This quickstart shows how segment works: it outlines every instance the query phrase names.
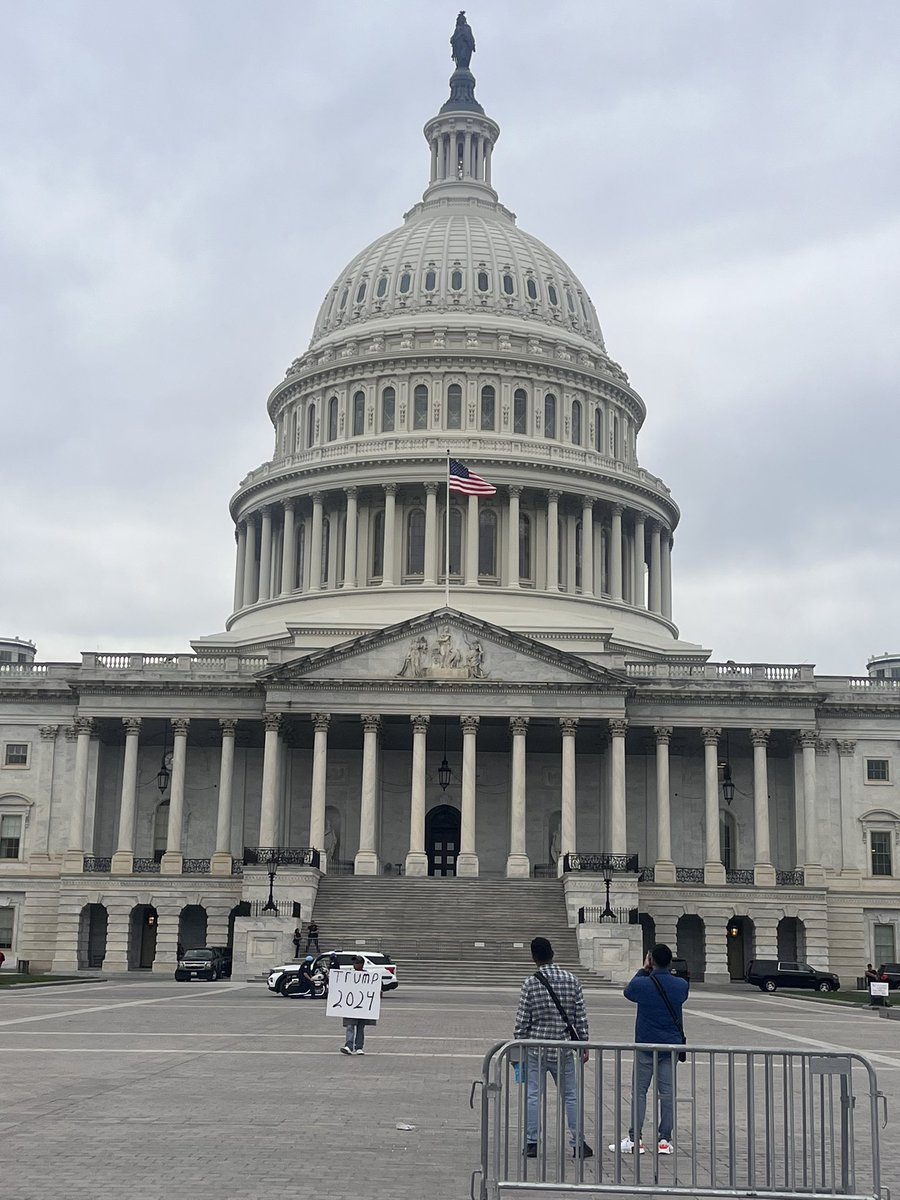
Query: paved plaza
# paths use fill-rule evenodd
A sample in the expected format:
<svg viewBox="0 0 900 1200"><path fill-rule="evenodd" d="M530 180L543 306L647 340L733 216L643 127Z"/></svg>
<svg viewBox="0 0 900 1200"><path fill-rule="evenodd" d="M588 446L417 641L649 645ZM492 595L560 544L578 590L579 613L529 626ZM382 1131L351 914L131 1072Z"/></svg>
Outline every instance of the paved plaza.
<svg viewBox="0 0 900 1200"><path fill-rule="evenodd" d="M121 980L37 990L5 990L0 996L0 1066L4 1081L0 1106L0 1193L9 1200L64 1196L68 1200L155 1200L183 1194L203 1200L263 1200L271 1197L386 1198L466 1198L478 1154L478 1122L467 1101L486 1047L511 1035L517 990L404 988L385 998L381 1022L369 1034L366 1057L343 1057L341 1022L325 1017L323 1002L282 1000L257 983L176 984L165 980ZM900 1101L900 1022L881 1020L868 1011L763 995L740 986L730 991L696 988L691 996L686 1023L691 1044L859 1051L871 1058L891 1110L882 1153L884 1182L895 1191L900 1180L900 1156L892 1136ZM593 1040L630 1042L634 1011L617 990L597 990L586 996Z"/></svg>

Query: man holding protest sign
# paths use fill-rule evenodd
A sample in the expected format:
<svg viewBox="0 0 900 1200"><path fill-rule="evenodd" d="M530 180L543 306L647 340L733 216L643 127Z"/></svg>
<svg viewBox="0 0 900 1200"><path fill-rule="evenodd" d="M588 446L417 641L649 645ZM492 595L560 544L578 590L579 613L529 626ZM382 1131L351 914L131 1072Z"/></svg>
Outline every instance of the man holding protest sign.
<svg viewBox="0 0 900 1200"><path fill-rule="evenodd" d="M381 992L381 979L378 971L367 971L362 957L355 957L350 969L333 969L329 971L329 983L326 1015L341 1016L346 1030L345 1044L340 1048L340 1052L347 1055L364 1055L365 1028L369 1025L375 1025L380 1014Z"/></svg>

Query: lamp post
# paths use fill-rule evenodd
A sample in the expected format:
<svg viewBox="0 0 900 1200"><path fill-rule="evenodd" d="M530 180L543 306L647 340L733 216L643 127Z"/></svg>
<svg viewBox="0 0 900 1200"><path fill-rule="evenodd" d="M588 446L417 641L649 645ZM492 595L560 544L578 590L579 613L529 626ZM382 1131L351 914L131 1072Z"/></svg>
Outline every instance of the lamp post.
<svg viewBox="0 0 900 1200"><path fill-rule="evenodd" d="M452 772L447 757L447 723L445 717L444 722L444 735L443 758L438 770L438 780L442 791L446 792L451 780Z"/></svg>
<svg viewBox="0 0 900 1200"><path fill-rule="evenodd" d="M171 755L168 749L167 736L168 738L168 719L164 723L164 745L160 768L157 774L157 785L161 795L164 795L169 785L171 777Z"/></svg>
<svg viewBox="0 0 900 1200"><path fill-rule="evenodd" d="M609 855L603 855L601 861L601 869L606 891L605 906L600 918L601 921L610 919L615 920L615 914L611 908L610 903L610 891L613 874L613 864Z"/></svg>
<svg viewBox="0 0 900 1200"><path fill-rule="evenodd" d="M268 869L269 885L269 893L267 901L262 910L263 913L272 912L277 914L277 907L274 897L274 884L277 872L279 853L277 850L273 849L270 853Z"/></svg>

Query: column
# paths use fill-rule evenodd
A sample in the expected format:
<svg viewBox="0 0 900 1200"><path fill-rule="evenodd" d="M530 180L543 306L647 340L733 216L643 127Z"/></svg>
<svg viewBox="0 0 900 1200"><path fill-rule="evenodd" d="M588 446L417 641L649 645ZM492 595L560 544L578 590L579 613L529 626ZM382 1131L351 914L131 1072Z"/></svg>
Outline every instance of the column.
<svg viewBox="0 0 900 1200"><path fill-rule="evenodd" d="M312 716L314 732L310 809L310 825L309 846L324 853L327 767L327 743L330 720L330 714L318 713Z"/></svg>
<svg viewBox="0 0 900 1200"><path fill-rule="evenodd" d="M510 849L505 873L508 878L530 878L530 861L526 852L526 808L527 786L526 763L526 738L529 721L528 717L513 717L508 720L512 741L511 753L510 824Z"/></svg>
<svg viewBox="0 0 900 1200"><path fill-rule="evenodd" d="M721 730L717 728L703 728L702 733L704 748L705 799L705 829L706 859L704 869L704 883L711 885L725 884L725 868L721 861L719 818L718 745Z"/></svg>
<svg viewBox="0 0 900 1200"><path fill-rule="evenodd" d="M346 507L343 585L343 589L354 589L357 585L357 533L358 491L357 487L345 487Z"/></svg>
<svg viewBox="0 0 900 1200"><path fill-rule="evenodd" d="M578 720L574 718L560 718L559 723L562 737L561 752L561 802L560 863L566 853L574 853L577 849L576 814L576 781L575 748Z"/></svg>
<svg viewBox="0 0 900 1200"><path fill-rule="evenodd" d="M326 573L326 587L330 590L336 589L338 584L339 514L337 504L332 504L328 512L329 522L328 559Z"/></svg>
<svg viewBox="0 0 900 1200"><path fill-rule="evenodd" d="M393 483L384 484L385 501L384 534L382 586L394 586L395 544L396 509L396 497L397 485Z"/></svg>
<svg viewBox="0 0 900 1200"><path fill-rule="evenodd" d="M558 525L558 505L560 493L556 491L548 491L547 496L547 518L546 541L547 550L546 573L546 589L550 591L559 591L558 576L559 550L558 539L559 534Z"/></svg>
<svg viewBox="0 0 900 1200"><path fill-rule="evenodd" d="M39 734L41 740L37 779L37 795L43 799L36 817L36 823L30 858L31 863L49 863L50 830L53 817L54 783L54 770L56 754L56 746L59 729L58 725L40 725Z"/></svg>
<svg viewBox="0 0 900 1200"><path fill-rule="evenodd" d="M467 131L464 136L464 154L463 158L464 166L464 175L468 177L471 173L471 155L472 133Z"/></svg>
<svg viewBox="0 0 900 1200"><path fill-rule="evenodd" d="M236 563L234 597L233 607L235 611L241 607L243 602L246 552L246 524L242 521L236 525Z"/></svg>
<svg viewBox="0 0 900 1200"><path fill-rule="evenodd" d="M759 886L775 886L775 872L771 862L767 761L767 747L770 731L766 729L752 729L751 736L753 751L754 777L754 813L755 847L754 881Z"/></svg>
<svg viewBox="0 0 900 1200"><path fill-rule="evenodd" d="M566 589L569 595L574 595L576 588L576 521L573 513L565 513L564 526L566 541L565 565L566 569Z"/></svg>
<svg viewBox="0 0 900 1200"><path fill-rule="evenodd" d="M508 545L507 586L514 588L519 588L519 535L521 487L514 486L509 488L509 497L508 518L509 526Z"/></svg>
<svg viewBox="0 0 900 1200"><path fill-rule="evenodd" d="M231 832L234 755L237 720L233 718L220 718L219 723L221 731L220 772L219 777L215 850L211 860L210 871L211 875L224 875L230 877L232 872Z"/></svg>
<svg viewBox="0 0 900 1200"><path fill-rule="evenodd" d="M661 569L660 564L661 552L660 548L661 542L660 526L658 522L654 521L651 526L650 535L650 562L649 585L649 606L651 611L655 613L661 613Z"/></svg>
<svg viewBox="0 0 900 1200"><path fill-rule="evenodd" d="M663 617L672 620L672 589L671 566L671 553L673 541L671 533L667 530L663 533L661 545L662 554L661 569L661 609Z"/></svg>
<svg viewBox="0 0 900 1200"><path fill-rule="evenodd" d="M279 714L267 714L263 717L265 733L263 771L261 793L261 809L258 846L273 848L278 845L277 828L278 804L277 789L279 762L281 718Z"/></svg>
<svg viewBox="0 0 900 1200"><path fill-rule="evenodd" d="M437 577L436 572L437 553L439 542L437 527L437 510L436 499L438 484L433 481L425 484L426 498L425 531L425 550L423 584L427 586L435 586Z"/></svg>
<svg viewBox="0 0 900 1200"><path fill-rule="evenodd" d="M611 841L610 852L614 854L627 854L626 802L626 739L628 724L627 718L609 720L609 729L611 740Z"/></svg>
<svg viewBox="0 0 900 1200"><path fill-rule="evenodd" d="M480 718L475 715L465 715L460 718L463 742L461 802L461 825L460 848L457 858L456 875L473 877L479 875L479 862L476 850L476 757L477 732Z"/></svg>
<svg viewBox="0 0 900 1200"><path fill-rule="evenodd" d="M129 960L131 912L134 900L128 899L106 900L107 922L106 951L101 968L106 972L128 972L132 965ZM55 963L53 969L58 969Z"/></svg>
<svg viewBox="0 0 900 1200"><path fill-rule="evenodd" d="M320 590L322 586L322 551L323 529L323 497L321 492L314 492L312 496L312 520L308 555L310 563L309 590L314 592Z"/></svg>
<svg viewBox="0 0 900 1200"><path fill-rule="evenodd" d="M622 563L622 520L623 506L618 504L613 504L612 509L610 543L610 593L613 600L621 601L623 596Z"/></svg>
<svg viewBox="0 0 900 1200"><path fill-rule="evenodd" d="M354 873L360 875L378 875L380 867L376 844L377 784L378 742L381 719L377 714L363 714L361 718L363 726L363 744L359 844L359 849L355 858Z"/></svg>
<svg viewBox="0 0 900 1200"><path fill-rule="evenodd" d="M800 732L800 741L802 758L804 838L805 844L804 881L806 885L824 885L825 877L821 862L817 804L817 767L818 735L816 730Z"/></svg>
<svg viewBox="0 0 900 1200"><path fill-rule="evenodd" d="M593 549L593 500L587 497L582 497L582 532L581 543L582 565L582 595L593 597L595 593L594 586Z"/></svg>
<svg viewBox="0 0 900 1200"><path fill-rule="evenodd" d="M258 597L259 601L265 601L269 599L271 594L272 540L272 508L268 505L262 509L260 544L260 560Z"/></svg>
<svg viewBox="0 0 900 1200"><path fill-rule="evenodd" d="M283 544L281 582L281 594L286 595L295 590L297 582L295 516L295 505L293 499L284 502L283 529Z"/></svg>
<svg viewBox="0 0 900 1200"><path fill-rule="evenodd" d="M635 517L634 534L634 607L646 608L645 589L645 514L638 512Z"/></svg>
<svg viewBox="0 0 900 1200"><path fill-rule="evenodd" d="M411 717L413 732L409 851L406 858L405 872L409 876L426 876L428 869L428 859L425 850L425 793L426 741L429 719L427 715L418 714ZM470 497L470 501L478 498Z"/></svg>
<svg viewBox="0 0 900 1200"><path fill-rule="evenodd" d="M478 495L468 495L467 500L467 524L464 583L467 585L478 584L479 522Z"/></svg>
<svg viewBox="0 0 900 1200"><path fill-rule="evenodd" d="M68 845L68 850L64 860L64 872L79 872L83 870L84 847L84 829L87 795L90 741L93 731L93 722L90 718L79 717L75 719L76 746Z"/></svg>
<svg viewBox="0 0 900 1200"><path fill-rule="evenodd" d="M207 911L207 946L227 945L228 940L231 905L230 901L224 904L208 900L205 906Z"/></svg>
<svg viewBox="0 0 900 1200"><path fill-rule="evenodd" d="M246 536L245 557L244 562L243 607L249 606L255 603L257 594L256 589L256 526L254 514L250 514L245 520Z"/></svg>
<svg viewBox="0 0 900 1200"><path fill-rule="evenodd" d="M130 874L133 868L139 739L141 724L141 718L123 718L122 723L125 730L125 746L122 785L120 794L118 840L117 849L112 859L111 870L114 874Z"/></svg>
<svg viewBox="0 0 900 1200"><path fill-rule="evenodd" d="M171 977L177 962L177 946L179 938L180 912L180 905L176 907L170 903L157 905L157 934L155 955L151 970L155 974L165 974Z"/></svg>
<svg viewBox="0 0 900 1200"><path fill-rule="evenodd" d="M672 727L656 727L654 731L656 742L656 793L657 815L657 855L654 873L655 882L672 884L676 882L675 864L672 859L671 839L670 788L669 761L669 746L672 734Z"/></svg>
<svg viewBox="0 0 900 1200"><path fill-rule="evenodd" d="M189 718L174 718L172 722L174 737L172 771L170 789L170 801L166 847L160 866L160 874L181 874L183 862L182 847L183 819L187 740L189 724Z"/></svg>

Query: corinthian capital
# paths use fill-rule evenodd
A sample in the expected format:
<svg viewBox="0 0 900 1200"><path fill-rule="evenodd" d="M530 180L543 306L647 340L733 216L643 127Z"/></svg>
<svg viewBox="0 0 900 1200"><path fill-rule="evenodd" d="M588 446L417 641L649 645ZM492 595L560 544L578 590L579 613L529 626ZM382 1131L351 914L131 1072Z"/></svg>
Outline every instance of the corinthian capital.
<svg viewBox="0 0 900 1200"><path fill-rule="evenodd" d="M654 732L657 745L663 744L668 745L671 739L673 730L672 727L655 727Z"/></svg>
<svg viewBox="0 0 900 1200"><path fill-rule="evenodd" d="M623 717L618 719L612 719L608 721L610 735L613 737L626 737L629 721Z"/></svg>
<svg viewBox="0 0 900 1200"><path fill-rule="evenodd" d="M513 717L509 718L509 727L513 736L526 736L530 719L524 715L519 717Z"/></svg>
<svg viewBox="0 0 900 1200"><path fill-rule="evenodd" d="M563 737L575 737L579 723L577 718L559 718L559 724Z"/></svg>
<svg viewBox="0 0 900 1200"><path fill-rule="evenodd" d="M190 718L173 718L171 722L175 736L187 737L190 722Z"/></svg>
<svg viewBox="0 0 900 1200"><path fill-rule="evenodd" d="M126 736L132 736L139 735L141 729L142 721L140 717L123 717L122 722Z"/></svg>
<svg viewBox="0 0 900 1200"><path fill-rule="evenodd" d="M265 714L263 720L266 733L273 732L277 733L281 730L282 718L281 714L271 714Z"/></svg>
<svg viewBox="0 0 900 1200"><path fill-rule="evenodd" d="M751 742L754 747L767 747L770 735L770 730L766 729L751 729Z"/></svg>
<svg viewBox="0 0 900 1200"><path fill-rule="evenodd" d="M721 736L721 729L713 727L705 727L701 730L704 746L717 746Z"/></svg>
<svg viewBox="0 0 900 1200"><path fill-rule="evenodd" d="M460 717L460 724L464 735L468 733L471 734L477 733L480 721L479 715L464 715Z"/></svg>

